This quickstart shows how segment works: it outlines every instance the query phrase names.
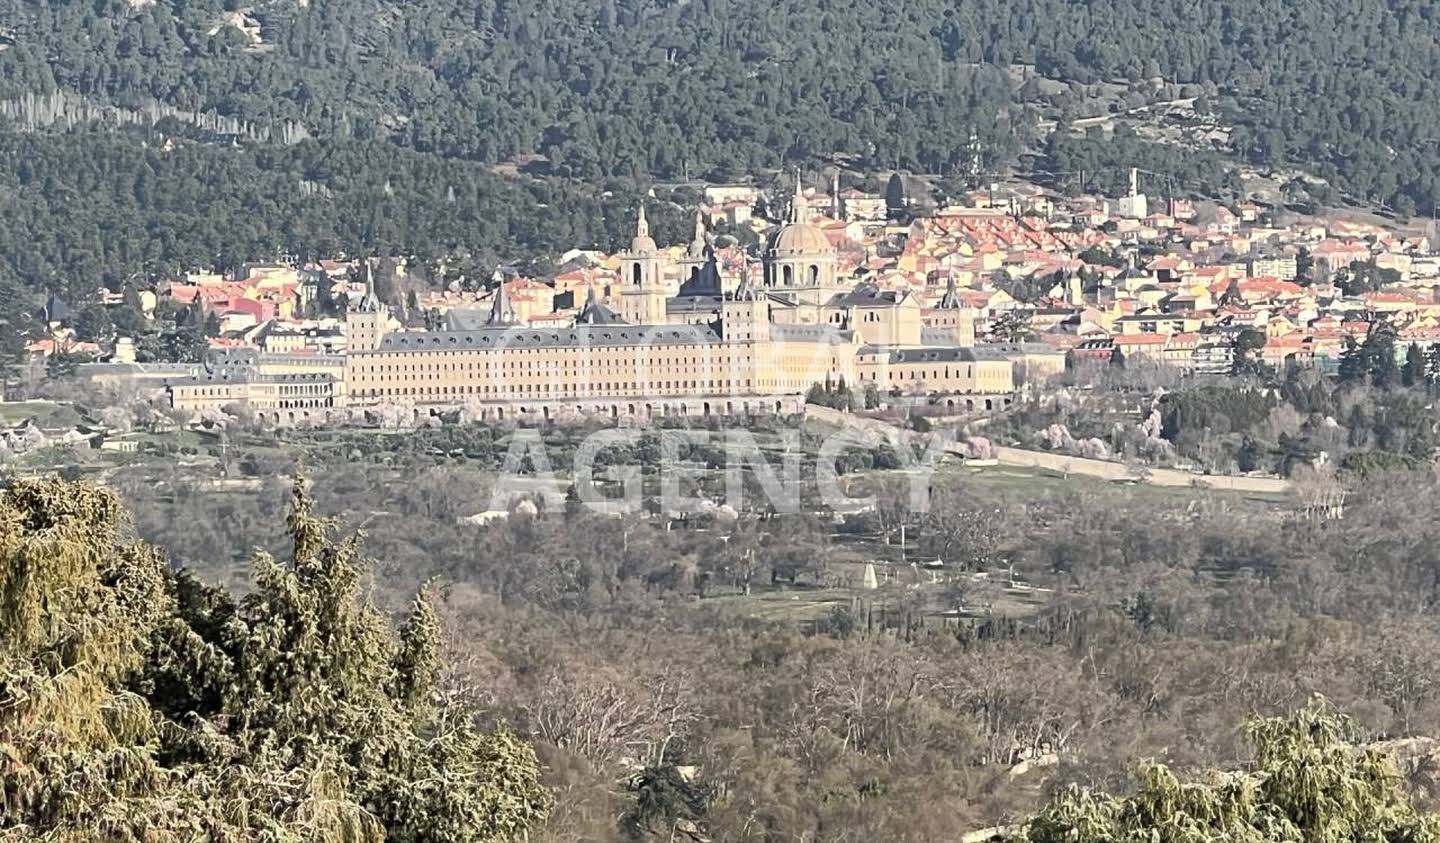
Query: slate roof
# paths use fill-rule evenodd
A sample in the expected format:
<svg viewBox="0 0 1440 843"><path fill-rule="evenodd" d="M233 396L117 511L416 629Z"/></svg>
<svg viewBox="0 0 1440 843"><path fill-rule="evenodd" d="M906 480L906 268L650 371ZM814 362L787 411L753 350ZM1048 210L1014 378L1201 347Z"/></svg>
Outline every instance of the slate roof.
<svg viewBox="0 0 1440 843"><path fill-rule="evenodd" d="M828 301L826 306L835 307L888 307L903 301L910 295L906 292L883 291L874 285L867 283L861 283L849 292L838 294Z"/></svg>
<svg viewBox="0 0 1440 843"><path fill-rule="evenodd" d="M669 299L666 304L666 311L672 313L718 311L722 305L724 298L717 296L690 296Z"/></svg>
<svg viewBox="0 0 1440 843"><path fill-rule="evenodd" d="M595 294L595 286L590 287L586 303L576 318L577 327L583 325L597 326L602 325L620 325L625 324L621 318L607 307L601 304Z"/></svg>
<svg viewBox="0 0 1440 843"><path fill-rule="evenodd" d="M322 383L333 383L340 379L335 375L324 373L291 373L263 374L253 369L226 369L191 377L178 378L166 382L172 386L197 386L209 384L240 383L253 383L258 382L284 384Z"/></svg>
<svg viewBox="0 0 1440 843"><path fill-rule="evenodd" d="M945 292L937 305L937 309L960 309L965 306L958 293L953 275L948 278Z"/></svg>
<svg viewBox="0 0 1440 843"><path fill-rule="evenodd" d="M799 324L771 323L770 328L770 338L774 341L827 343L833 345L850 343L853 339L854 333L830 324Z"/></svg>
<svg viewBox="0 0 1440 843"><path fill-rule="evenodd" d="M420 332L399 332L386 335L381 341L379 352L430 352L440 350L468 350L520 348L663 345L719 343L719 337L709 327L692 325L640 326L616 322L612 323L580 324L566 329L526 327L488 328L473 330L451 330ZM358 355L376 352L354 352Z"/></svg>
<svg viewBox="0 0 1440 843"><path fill-rule="evenodd" d="M942 347L938 348L909 348L888 350L888 359L890 363L944 362L976 362L977 356L971 348L957 347ZM860 350L860 354L887 354L887 348L880 346L866 346Z"/></svg>

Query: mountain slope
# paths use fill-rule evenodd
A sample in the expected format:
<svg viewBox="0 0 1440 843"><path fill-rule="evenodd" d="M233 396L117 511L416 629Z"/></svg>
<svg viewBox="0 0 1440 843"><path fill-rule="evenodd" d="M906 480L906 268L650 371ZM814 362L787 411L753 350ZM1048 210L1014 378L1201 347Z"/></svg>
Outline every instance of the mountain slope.
<svg viewBox="0 0 1440 843"><path fill-rule="evenodd" d="M838 11L817 0L697 0L693 2L522 0L274 0L236 10L214 0L53 4L5 0L0 19L14 21L14 46L0 54L0 94L11 97L61 88L120 102L149 98L173 106L266 123L293 121L321 137L380 136L423 151L493 162L535 152L551 157L558 172L585 178L739 171L812 154L851 152L870 164L938 171L968 160L965 147L974 128L992 162L1007 158L1033 131L1020 101L1052 105L1011 83L1002 68L1013 63L1032 64L1045 75L1080 81L1158 77L1212 89L1240 129L1239 147L1258 163L1310 163L1360 196L1428 202L1435 190L1433 147L1440 132L1440 33L1433 4L1411 0L1207 0L1198 4L1173 0L981 0L965 3L850 4Z"/></svg>
<svg viewBox="0 0 1440 843"><path fill-rule="evenodd" d="M1158 0L983 0L834 5L819 0L263 0L100 0L94 3L0 1L0 129L15 132L0 150L0 177L16 191L5 199L15 252L4 255L5 283L84 290L140 273L335 248L431 254L457 248L545 254L563 243L614 245L615 219L576 222L600 200L564 198L686 176L722 179L843 155L861 170L905 169L974 178L1006 168L1028 151L1027 168L1042 173L1086 171L1088 188L1108 187L1127 166L1163 173L1169 190L1227 195L1241 191L1234 167L1303 168L1328 180L1320 201L1343 195L1408 213L1433 208L1440 193L1440 27L1433 4L1419 0ZM1226 143L1182 146L1124 134L1112 139L1074 137L1073 119L1178 95L1226 129ZM146 164L132 179L125 161L177 137L214 150ZM490 173L518 169L554 180L523 184ZM160 197L145 188L151 172L174 174L152 184L186 195ZM437 211L458 192L461 212Z"/></svg>

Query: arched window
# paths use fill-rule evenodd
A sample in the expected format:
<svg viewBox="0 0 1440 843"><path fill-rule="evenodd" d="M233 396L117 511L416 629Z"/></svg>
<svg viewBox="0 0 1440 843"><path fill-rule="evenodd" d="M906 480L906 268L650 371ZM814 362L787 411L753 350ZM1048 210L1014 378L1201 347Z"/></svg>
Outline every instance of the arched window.
<svg viewBox="0 0 1440 843"><path fill-rule="evenodd" d="M794 286L793 267L787 265L782 268L783 285L787 287Z"/></svg>
<svg viewBox="0 0 1440 843"><path fill-rule="evenodd" d="M638 286L642 284L642 267L638 262L633 265L632 275L633 277L633 283Z"/></svg>
<svg viewBox="0 0 1440 843"><path fill-rule="evenodd" d="M820 269L818 265L811 264L809 268L809 282L811 286L818 286L820 277Z"/></svg>

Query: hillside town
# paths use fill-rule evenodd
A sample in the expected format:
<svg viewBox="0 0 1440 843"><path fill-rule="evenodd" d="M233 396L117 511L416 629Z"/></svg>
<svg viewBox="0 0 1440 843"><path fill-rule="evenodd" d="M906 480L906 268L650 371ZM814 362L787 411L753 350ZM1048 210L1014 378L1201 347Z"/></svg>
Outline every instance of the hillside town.
<svg viewBox="0 0 1440 843"><path fill-rule="evenodd" d="M1068 366L1147 360L1199 373L1224 374L1251 363L1332 370L1380 324L1394 333L1397 358L1440 340L1440 260L1427 237L1375 222L1287 217L1263 206L1148 200L1132 172L1131 191L1121 198L1065 197L1027 184L995 185L940 208L906 200L898 175L885 195L841 188L838 175L824 191L795 178L793 196L772 196L751 185L704 185L690 242L656 244L641 203L631 242L613 252L577 249L559 257L553 275L534 278L501 265L489 278L407 289L405 260L355 258L245 266L230 274L192 273L143 289L102 292L100 318L52 296L40 314L45 335L28 338L31 358L100 384L133 388L181 415L245 412L275 424L311 424L467 405L480 418L506 414L644 416L786 411L818 384L849 384L871 406L890 401L941 403L960 412L996 410ZM161 318L189 328L163 344L142 340L135 328Z"/></svg>

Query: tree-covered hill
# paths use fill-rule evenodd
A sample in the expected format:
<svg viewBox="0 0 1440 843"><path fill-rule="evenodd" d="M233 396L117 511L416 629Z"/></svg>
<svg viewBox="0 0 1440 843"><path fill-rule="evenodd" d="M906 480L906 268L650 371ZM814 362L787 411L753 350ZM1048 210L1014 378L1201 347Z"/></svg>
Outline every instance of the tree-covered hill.
<svg viewBox="0 0 1440 843"><path fill-rule="evenodd" d="M1342 195L1408 212L1431 209L1440 193L1440 27L1433 4L1419 0L1160 0L918 0L901 4L837 4L814 0L266 0L245 6L238 0L0 0L0 175L16 187L5 216L35 255L7 254L4 280L30 288L92 289L135 271L163 272L203 259L221 262L329 247L428 254L459 244L501 251L543 252L563 242L614 245L612 222L574 223L568 193L640 187L685 176L721 179L844 155L861 171L900 169L961 176L1001 171L1028 151L1026 171L1087 171L1091 188L1113 185L1113 175L1135 165L1163 174L1174 189L1230 195L1239 189L1232 164L1304 169L1328 179ZM1224 149L1186 148L1126 134L1113 142L1071 137L1069 120L1101 110L1121 111L1164 96L1194 98L1197 117L1230 131ZM137 132L155 147L176 136L214 147L139 168ZM35 171L67 172L88 157L74 177L89 207L75 214ZM525 186L496 177L518 168L553 179ZM91 170L134 167L137 177L89 179ZM1101 82L1124 96L1092 97L1086 86ZM555 212L563 229L532 235Z"/></svg>
<svg viewBox="0 0 1440 843"><path fill-rule="evenodd" d="M972 128L993 160L1002 160L1031 136L1033 121L1021 101L1054 105L1003 72L1013 62L1031 65L1048 77L1074 81L1163 79L1214 91L1226 117L1240 127L1239 147L1256 162L1311 164L1355 194L1394 203L1403 195L1427 205L1436 190L1435 144L1440 142L1440 29L1433 4L1419 0L1225 0L1140 2L1136 0L991 0L838 5L815 0L541 0L268 0L249 7L232 0L102 0L96 3L5 1L0 10L14 45L0 53L0 95L11 98L61 89L124 105L148 101L274 125L289 121L320 137L384 137L419 150L492 162L534 152L549 156L557 172L584 177L731 173L809 155L848 152L874 165L940 171L966 161Z"/></svg>
<svg viewBox="0 0 1440 843"><path fill-rule="evenodd" d="M475 162L424 154L380 141L306 141L286 146L243 145L234 147L183 141L167 149L155 133L128 130L114 133L79 131L67 135L0 134L0 285L0 299L18 302L55 289L84 302L101 284L116 289L148 274L237 265L286 254L308 259L344 254L443 256L468 254L492 260L537 255L556 256L570 249L625 242L634 230L634 193L613 194L561 179L508 179ZM692 225L677 206L653 202L649 213L663 242L680 242Z"/></svg>

